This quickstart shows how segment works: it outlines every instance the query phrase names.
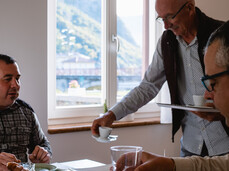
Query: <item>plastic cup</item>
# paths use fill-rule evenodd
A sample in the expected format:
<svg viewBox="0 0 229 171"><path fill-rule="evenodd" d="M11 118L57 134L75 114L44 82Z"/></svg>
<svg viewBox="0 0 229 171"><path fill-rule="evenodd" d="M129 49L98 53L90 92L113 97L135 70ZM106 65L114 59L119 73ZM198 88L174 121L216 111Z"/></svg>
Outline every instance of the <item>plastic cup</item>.
<svg viewBox="0 0 229 171"><path fill-rule="evenodd" d="M24 167L23 168L30 170L28 171L35 171L35 164L30 162L24 162L26 163L22 163L20 164Z"/></svg>
<svg viewBox="0 0 229 171"><path fill-rule="evenodd" d="M123 170L125 171L127 169L132 169L134 170L138 165L139 167L141 159L142 151L142 147L138 146L113 146L111 147L110 148L111 152L111 156L112 166L113 171L116 171L116 168L119 168L119 170Z"/></svg>

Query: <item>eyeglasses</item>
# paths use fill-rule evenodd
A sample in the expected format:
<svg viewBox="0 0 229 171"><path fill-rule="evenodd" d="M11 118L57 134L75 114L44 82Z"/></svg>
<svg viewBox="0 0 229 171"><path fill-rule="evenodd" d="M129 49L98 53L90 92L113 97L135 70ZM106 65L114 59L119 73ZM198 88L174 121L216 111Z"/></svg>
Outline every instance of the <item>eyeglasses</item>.
<svg viewBox="0 0 229 171"><path fill-rule="evenodd" d="M226 74L229 74L229 70L225 71L222 72L218 73L217 73L213 75L206 75L201 78L201 80L204 86L207 90L207 91L211 92L214 91L214 87L216 83L210 83L210 79L212 79L222 76Z"/></svg>
<svg viewBox="0 0 229 171"><path fill-rule="evenodd" d="M171 22L182 10L189 2L187 2L183 5L182 5L180 9L172 16L170 15L164 18L163 18L159 16L155 19L160 22L168 21L166 22Z"/></svg>

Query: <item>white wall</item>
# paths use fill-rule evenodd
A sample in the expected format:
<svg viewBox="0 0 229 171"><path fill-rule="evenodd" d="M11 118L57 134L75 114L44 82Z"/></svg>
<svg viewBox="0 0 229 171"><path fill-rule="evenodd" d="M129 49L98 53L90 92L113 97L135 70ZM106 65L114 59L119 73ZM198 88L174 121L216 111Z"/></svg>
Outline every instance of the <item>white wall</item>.
<svg viewBox="0 0 229 171"><path fill-rule="evenodd" d="M205 14L213 18L226 21L229 20L229 12L228 8L229 2L228 0L195 0L196 2L196 6L200 8Z"/></svg>
<svg viewBox="0 0 229 171"><path fill-rule="evenodd" d="M98 143L93 139L91 137L90 131L78 132L62 134L55 134L51 135L47 134L47 4L46 0L22 0L18 1L12 0L1 0L0 11L0 53L4 53L16 58L20 66L22 75L22 85L20 97L32 105L37 114L44 131L51 143L53 151L53 162L87 158L106 163L110 163L109 151L109 147L115 145L138 145L143 146L145 150L161 154L163 154L164 149L166 150L166 154L170 156L179 156L179 143L180 131L176 138L175 143L171 143L171 125L163 125L145 126L126 128L119 128L114 130L113 133L119 135L118 141L108 144L102 144ZM209 13L217 18L226 20L229 16L229 12L226 8L229 4L229 0L222 0L218 1L212 0L210 4L208 0L199 0L197 4L207 13Z"/></svg>

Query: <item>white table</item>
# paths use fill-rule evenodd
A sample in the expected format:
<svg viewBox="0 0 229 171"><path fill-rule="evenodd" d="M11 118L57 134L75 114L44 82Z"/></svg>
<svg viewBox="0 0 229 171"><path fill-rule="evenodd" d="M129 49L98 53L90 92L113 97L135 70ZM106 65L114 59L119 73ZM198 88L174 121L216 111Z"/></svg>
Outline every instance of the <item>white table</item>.
<svg viewBox="0 0 229 171"><path fill-rule="evenodd" d="M95 161L88 159L84 159L80 160L71 161L67 162L55 163L51 164L57 166L58 170L57 171L67 170L70 171L72 170L77 171L109 171L111 166L111 164L106 164Z"/></svg>

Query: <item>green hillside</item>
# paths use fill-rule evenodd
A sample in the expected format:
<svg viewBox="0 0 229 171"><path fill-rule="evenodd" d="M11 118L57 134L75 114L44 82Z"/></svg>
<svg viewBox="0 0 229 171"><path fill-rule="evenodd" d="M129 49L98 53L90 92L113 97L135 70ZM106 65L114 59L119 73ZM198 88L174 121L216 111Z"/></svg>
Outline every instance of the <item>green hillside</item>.
<svg viewBox="0 0 229 171"><path fill-rule="evenodd" d="M73 7L63 2L59 2L57 8L57 45L56 47L58 56L63 56L66 54L77 52L82 54L88 56L95 61L97 66L101 66L100 62L101 52L100 48L101 44L100 40L101 34L101 26L100 22L95 18L90 17L82 11L75 7ZM131 39L126 36L122 37L119 37L121 46L120 51L118 54L118 68L134 68L141 63L141 57L140 48L132 41L126 41ZM119 35L130 35L126 29L125 31L125 26L122 26L124 34ZM135 56L135 58L132 57Z"/></svg>

